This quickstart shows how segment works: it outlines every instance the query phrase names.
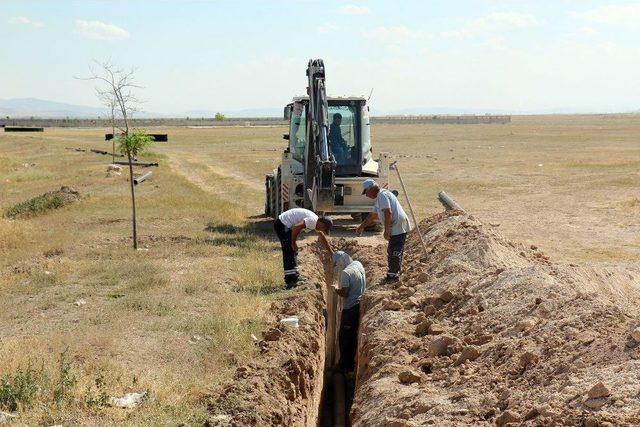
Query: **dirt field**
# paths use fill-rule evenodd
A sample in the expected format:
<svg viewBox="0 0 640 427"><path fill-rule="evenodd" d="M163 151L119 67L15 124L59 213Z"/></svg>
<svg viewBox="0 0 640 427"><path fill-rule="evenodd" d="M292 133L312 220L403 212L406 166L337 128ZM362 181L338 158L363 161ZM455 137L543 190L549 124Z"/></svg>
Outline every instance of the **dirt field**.
<svg viewBox="0 0 640 427"><path fill-rule="evenodd" d="M270 222L256 218L263 211L263 175L275 166L285 143L280 137L286 128L152 129L169 133L169 143L156 143L149 158L161 162L150 181L138 187L140 231L143 250L134 254L130 248L127 176L106 177L107 157L65 148L110 149L101 129L48 129L37 135L0 133L0 207L3 211L32 197L69 185L79 192L80 200L31 218L0 219L0 291L4 296L0 318L0 376L23 380L29 364L34 369L26 382L34 385L32 396L0 388L0 410L16 411L25 424L47 424L200 424L210 416L210 400L234 374L234 368L252 361L260 351L251 338L272 320L268 307L288 294L281 290L279 250L270 233ZM639 116L516 116L509 125L383 125L373 128L374 150L390 152L397 159L420 218L441 211L435 195L445 189L471 213L510 240L538 247L554 260L584 266L637 264L640 254L639 222L640 144L635 140L640 128ZM137 409L127 410L106 406L104 397L146 391L147 398ZM16 400L17 410L7 407Z"/></svg>

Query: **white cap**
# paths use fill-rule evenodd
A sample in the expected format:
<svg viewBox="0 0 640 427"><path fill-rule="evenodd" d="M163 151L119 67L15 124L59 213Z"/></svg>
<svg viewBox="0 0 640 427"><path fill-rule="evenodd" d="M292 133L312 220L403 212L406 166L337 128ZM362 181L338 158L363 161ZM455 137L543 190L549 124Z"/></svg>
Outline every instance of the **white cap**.
<svg viewBox="0 0 640 427"><path fill-rule="evenodd" d="M340 270L342 270L347 266L353 262L352 258L345 252L343 251L338 251L333 254L332 260L335 266Z"/></svg>
<svg viewBox="0 0 640 427"><path fill-rule="evenodd" d="M377 185L376 181L374 179L370 178L369 178L364 181L362 186L363 188L362 194L365 194L365 191L370 188Z"/></svg>

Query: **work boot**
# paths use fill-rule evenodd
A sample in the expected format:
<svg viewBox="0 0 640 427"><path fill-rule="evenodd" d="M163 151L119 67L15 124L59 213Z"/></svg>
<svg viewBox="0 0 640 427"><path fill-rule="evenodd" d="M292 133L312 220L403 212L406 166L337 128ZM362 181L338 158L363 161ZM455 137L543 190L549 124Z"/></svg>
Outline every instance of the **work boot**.
<svg viewBox="0 0 640 427"><path fill-rule="evenodd" d="M305 284L305 280L301 278L300 277L297 281L289 283L286 284L285 288L288 290L293 289L297 287L301 286Z"/></svg>

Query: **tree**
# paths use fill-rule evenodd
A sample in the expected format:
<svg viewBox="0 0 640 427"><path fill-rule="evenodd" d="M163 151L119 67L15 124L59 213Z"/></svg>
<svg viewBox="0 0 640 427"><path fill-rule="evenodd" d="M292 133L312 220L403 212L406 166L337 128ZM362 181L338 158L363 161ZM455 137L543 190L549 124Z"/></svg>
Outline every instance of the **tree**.
<svg viewBox="0 0 640 427"><path fill-rule="evenodd" d="M112 130L112 163L115 163L115 154L116 146L115 148L116 138L115 130L116 124L116 112L118 107L118 103L116 99L111 92L106 93L102 93L98 92L98 97L104 106L108 108L109 114L109 120Z"/></svg>
<svg viewBox="0 0 640 427"><path fill-rule="evenodd" d="M217 121L221 121L225 120L225 115L219 112L218 111L215 115L215 120Z"/></svg>
<svg viewBox="0 0 640 427"><path fill-rule="evenodd" d="M140 102L133 92L141 87L135 83L134 70L126 70L115 66L107 61L103 63L96 63L97 67L90 67L91 75L84 80L98 81L99 85L95 90L101 102L113 102L115 106L112 110L112 124L115 131L116 115L118 116L118 128L122 134L117 141L118 149L121 153L127 156L129 169L129 178L132 206L133 248L138 249L135 192L132 161L151 144L153 138L138 130L132 130L130 121Z"/></svg>

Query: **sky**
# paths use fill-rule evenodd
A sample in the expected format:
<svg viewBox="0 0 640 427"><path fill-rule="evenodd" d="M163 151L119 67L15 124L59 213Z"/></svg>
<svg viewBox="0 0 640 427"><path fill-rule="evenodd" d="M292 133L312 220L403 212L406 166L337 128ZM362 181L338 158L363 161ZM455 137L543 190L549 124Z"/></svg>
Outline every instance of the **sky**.
<svg viewBox="0 0 640 427"><path fill-rule="evenodd" d="M166 114L199 111L227 111L258 108L280 109L295 96L305 93L308 58L324 58L329 95L370 95L374 111L395 112L412 109L454 108L471 111L540 112L620 112L640 110L640 0L627 1L557 0L398 0L394 1L276 0L122 0L102 1L0 0L0 99L31 97L90 106L99 106L92 83L74 78L88 75L91 61L106 61L136 70L144 110Z"/></svg>

